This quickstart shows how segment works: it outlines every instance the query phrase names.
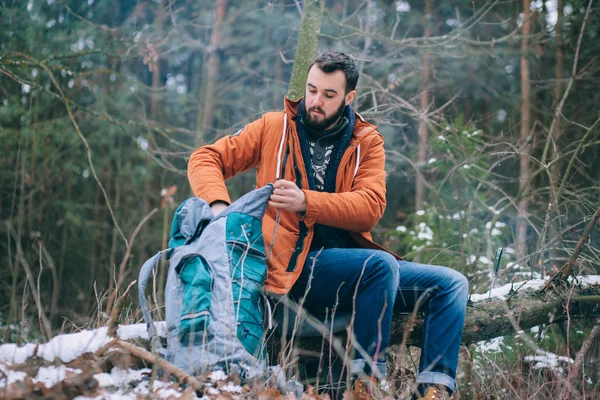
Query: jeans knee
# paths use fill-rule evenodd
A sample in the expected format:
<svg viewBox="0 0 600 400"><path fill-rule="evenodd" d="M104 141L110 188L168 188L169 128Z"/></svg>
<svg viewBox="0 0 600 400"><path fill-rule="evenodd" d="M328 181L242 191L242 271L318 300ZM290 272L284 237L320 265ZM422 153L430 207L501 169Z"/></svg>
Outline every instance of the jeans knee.
<svg viewBox="0 0 600 400"><path fill-rule="evenodd" d="M399 270L396 258L392 255L384 251L376 251L372 258L372 267L376 270L374 271L385 286L390 288L391 292L395 293L397 291L399 283Z"/></svg>
<svg viewBox="0 0 600 400"><path fill-rule="evenodd" d="M468 299L469 288L469 284L467 279L462 273L453 270L451 286L450 286L456 294L459 299L464 300L465 305Z"/></svg>

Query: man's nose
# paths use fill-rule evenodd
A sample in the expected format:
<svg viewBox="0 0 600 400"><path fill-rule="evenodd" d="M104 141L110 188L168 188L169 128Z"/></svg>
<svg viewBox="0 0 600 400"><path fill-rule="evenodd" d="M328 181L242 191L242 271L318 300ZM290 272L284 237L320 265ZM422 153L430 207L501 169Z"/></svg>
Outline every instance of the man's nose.
<svg viewBox="0 0 600 400"><path fill-rule="evenodd" d="M318 94L315 94L312 100L312 105L314 106L321 107L323 104L323 99L322 95Z"/></svg>

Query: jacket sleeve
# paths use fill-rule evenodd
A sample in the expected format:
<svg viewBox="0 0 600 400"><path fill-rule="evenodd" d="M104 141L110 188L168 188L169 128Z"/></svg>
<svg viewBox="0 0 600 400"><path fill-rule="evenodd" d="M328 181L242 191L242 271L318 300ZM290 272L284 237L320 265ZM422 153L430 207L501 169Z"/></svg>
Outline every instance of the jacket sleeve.
<svg viewBox="0 0 600 400"><path fill-rule="evenodd" d="M307 210L299 219L304 221L308 227L316 223L355 232L368 232L376 225L382 216L386 205L386 191L385 152L382 138L378 135L367 150L359 166L350 191L339 193L329 193L310 190L304 190L307 204Z"/></svg>
<svg viewBox="0 0 600 400"><path fill-rule="evenodd" d="M225 184L226 180L257 165L261 155L261 145L264 131L265 117L246 125L239 133L221 138L213 144L202 146L192 153L188 165L188 179L195 196L203 199L210 204L216 201L224 201L230 205L231 201Z"/></svg>

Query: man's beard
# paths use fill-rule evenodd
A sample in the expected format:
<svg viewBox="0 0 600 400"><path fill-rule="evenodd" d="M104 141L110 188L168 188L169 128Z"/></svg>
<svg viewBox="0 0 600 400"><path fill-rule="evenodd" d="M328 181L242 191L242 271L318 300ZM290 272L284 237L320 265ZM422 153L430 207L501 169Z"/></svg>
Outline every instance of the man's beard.
<svg viewBox="0 0 600 400"><path fill-rule="evenodd" d="M305 108L305 116L302 120L303 124L308 128L314 131L321 132L329 128L332 124L336 123L344 112L345 106L345 101L342 101L340 106L333 115L324 119L320 122L314 119L311 113L311 111L316 109L325 115L322 109L317 107L312 107L309 109Z"/></svg>

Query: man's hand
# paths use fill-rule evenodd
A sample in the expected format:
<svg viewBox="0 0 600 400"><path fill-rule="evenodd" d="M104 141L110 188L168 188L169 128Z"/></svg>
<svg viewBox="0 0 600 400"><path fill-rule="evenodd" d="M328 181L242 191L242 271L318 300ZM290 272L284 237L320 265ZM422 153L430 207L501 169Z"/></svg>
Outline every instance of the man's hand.
<svg viewBox="0 0 600 400"><path fill-rule="evenodd" d="M307 208L306 199L303 191L299 189L295 183L281 179L274 183L275 190L274 191L270 198L269 205L275 208L295 212L301 212L306 211Z"/></svg>
<svg viewBox="0 0 600 400"><path fill-rule="evenodd" d="M211 210L214 216L218 215L219 213L228 207L228 205L226 202L222 201L216 201L212 203L211 204Z"/></svg>

